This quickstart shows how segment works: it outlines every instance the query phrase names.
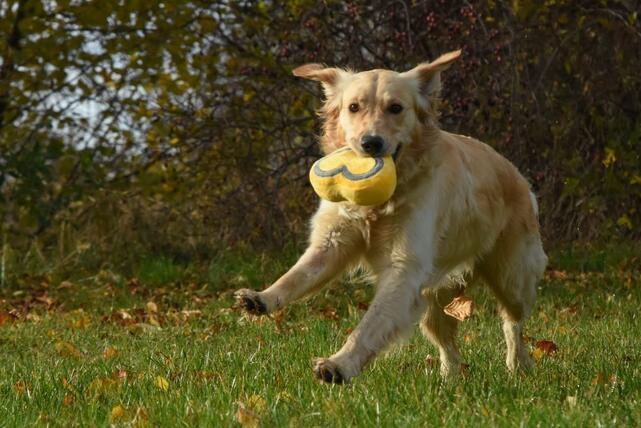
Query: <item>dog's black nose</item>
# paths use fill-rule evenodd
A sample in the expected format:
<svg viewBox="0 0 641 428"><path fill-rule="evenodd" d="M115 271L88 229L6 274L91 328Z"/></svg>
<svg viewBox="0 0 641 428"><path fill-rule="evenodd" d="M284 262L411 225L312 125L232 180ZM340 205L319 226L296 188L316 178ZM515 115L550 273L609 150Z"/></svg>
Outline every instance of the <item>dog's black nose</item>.
<svg viewBox="0 0 641 428"><path fill-rule="evenodd" d="M378 136L372 136L371 135L363 137L361 144L362 148L364 152L372 156L380 155L383 149L384 145L384 141L382 137Z"/></svg>

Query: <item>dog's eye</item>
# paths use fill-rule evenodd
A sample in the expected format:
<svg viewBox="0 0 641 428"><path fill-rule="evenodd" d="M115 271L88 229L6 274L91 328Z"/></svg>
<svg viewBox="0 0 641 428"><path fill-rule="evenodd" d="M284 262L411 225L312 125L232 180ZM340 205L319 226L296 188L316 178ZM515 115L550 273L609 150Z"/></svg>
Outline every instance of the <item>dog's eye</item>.
<svg viewBox="0 0 641 428"><path fill-rule="evenodd" d="M357 103L353 103L349 105L349 111L353 113L355 113L359 111L359 105Z"/></svg>
<svg viewBox="0 0 641 428"><path fill-rule="evenodd" d="M402 113L403 108L400 104L393 104L389 106L388 111L393 114L399 114L401 111Z"/></svg>

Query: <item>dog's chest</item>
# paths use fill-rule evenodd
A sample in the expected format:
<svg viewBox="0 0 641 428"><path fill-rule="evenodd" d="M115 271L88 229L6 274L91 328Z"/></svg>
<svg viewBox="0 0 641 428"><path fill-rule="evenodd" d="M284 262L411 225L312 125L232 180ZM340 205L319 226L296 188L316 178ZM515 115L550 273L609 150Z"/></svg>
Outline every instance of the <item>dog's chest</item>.
<svg viewBox="0 0 641 428"><path fill-rule="evenodd" d="M373 208L352 206L346 209L347 213L354 223L360 229L368 252L381 252L388 251L402 235L404 214L395 204L390 202L382 206Z"/></svg>

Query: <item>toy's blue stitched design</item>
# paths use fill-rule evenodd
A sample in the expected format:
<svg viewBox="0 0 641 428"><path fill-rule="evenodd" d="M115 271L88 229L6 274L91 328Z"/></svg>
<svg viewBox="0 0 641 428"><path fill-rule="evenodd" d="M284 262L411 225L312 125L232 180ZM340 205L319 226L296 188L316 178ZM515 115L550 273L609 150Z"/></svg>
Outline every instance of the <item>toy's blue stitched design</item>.
<svg viewBox="0 0 641 428"><path fill-rule="evenodd" d="M346 165L342 165L336 168L329 170L324 170L319 166L322 159L316 162L313 167L314 174L320 177L326 178L335 176L341 173L349 180L356 181L366 179L376 174L383 168L384 164L383 159L378 157L374 158L375 162L374 166L367 172L359 174L354 174L348 169ZM336 152L334 154L342 153L350 148L346 148Z"/></svg>

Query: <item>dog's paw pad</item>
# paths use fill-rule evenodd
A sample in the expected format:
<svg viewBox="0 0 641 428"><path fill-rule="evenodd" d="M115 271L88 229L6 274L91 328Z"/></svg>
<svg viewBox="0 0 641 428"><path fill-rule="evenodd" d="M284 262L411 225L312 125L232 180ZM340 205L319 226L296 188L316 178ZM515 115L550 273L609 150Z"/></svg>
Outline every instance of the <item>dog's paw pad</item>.
<svg viewBox="0 0 641 428"><path fill-rule="evenodd" d="M234 296L236 300L236 305L247 312L252 314L259 315L266 314L267 310L266 306L256 291L247 289L242 289L235 292Z"/></svg>
<svg viewBox="0 0 641 428"><path fill-rule="evenodd" d="M314 369L315 376L320 380L324 382L329 383L342 384L345 380L343 376L338 368L334 363L327 359L317 359Z"/></svg>

